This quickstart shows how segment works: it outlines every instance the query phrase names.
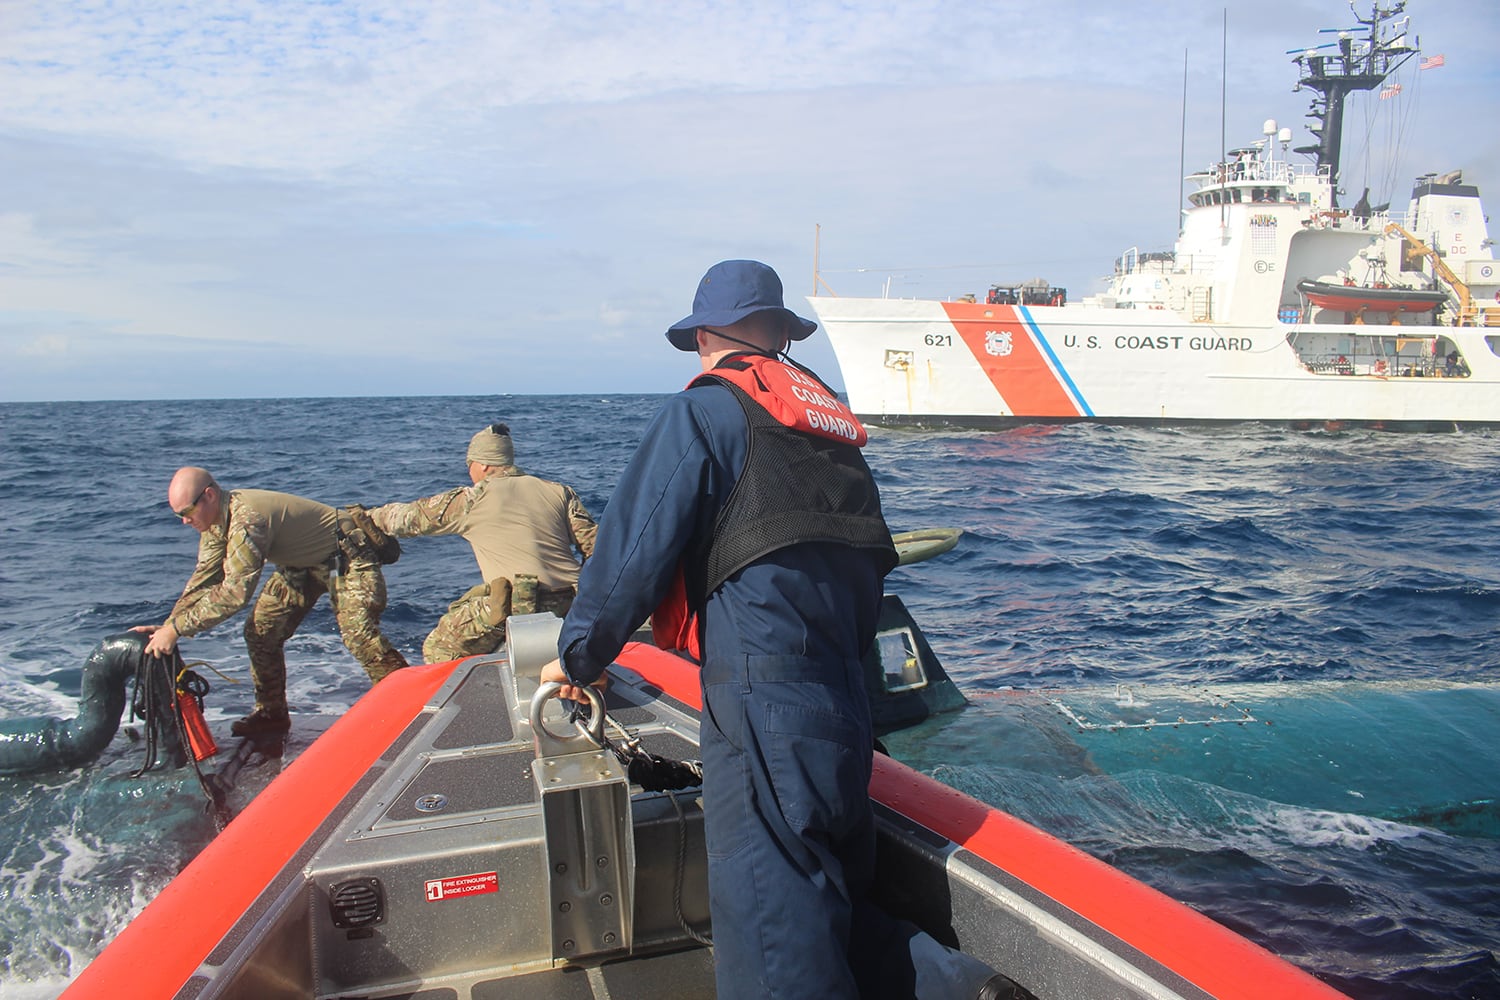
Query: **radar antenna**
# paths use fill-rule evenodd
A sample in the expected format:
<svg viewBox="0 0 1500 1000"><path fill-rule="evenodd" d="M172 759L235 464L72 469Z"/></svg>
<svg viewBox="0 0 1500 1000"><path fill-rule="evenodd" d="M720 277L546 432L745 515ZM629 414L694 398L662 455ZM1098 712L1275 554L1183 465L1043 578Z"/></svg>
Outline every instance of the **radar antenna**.
<svg viewBox="0 0 1500 1000"><path fill-rule="evenodd" d="M1293 51L1298 53L1293 60L1302 72L1296 89L1306 88L1316 93L1306 117L1314 121L1309 130L1318 140L1318 144L1295 148L1295 152L1312 155L1316 166L1328 168L1332 186L1331 207L1337 207L1342 131L1345 101L1349 94L1359 91L1374 91L1419 49L1407 42L1404 24L1399 30L1387 32L1386 24L1405 10L1406 0L1396 0L1383 9L1378 0L1372 0L1370 18L1359 17L1354 0L1350 0L1350 9L1360 29L1320 29L1324 31L1338 31L1337 54L1319 54L1328 44Z"/></svg>

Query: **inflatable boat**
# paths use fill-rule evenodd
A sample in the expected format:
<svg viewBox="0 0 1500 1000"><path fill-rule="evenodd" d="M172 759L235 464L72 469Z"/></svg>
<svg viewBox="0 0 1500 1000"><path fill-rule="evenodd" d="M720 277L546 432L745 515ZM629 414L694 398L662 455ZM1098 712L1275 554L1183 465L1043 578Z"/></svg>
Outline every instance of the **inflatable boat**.
<svg viewBox="0 0 1500 1000"><path fill-rule="evenodd" d="M631 643L610 670L611 686L584 723L571 722L538 671L555 653L558 619L536 614L512 619L508 646L500 654L402 670L377 685L262 792L71 984L64 997L221 998L561 998L712 997L715 992L699 789L648 790L611 747L690 769L697 752L699 677L695 664L644 643ZM1011 976L1042 1000L1057 998L1316 998L1342 995L1241 936L1058 840L878 754L870 790L879 820L879 905ZM882 672L894 684L917 684L924 667L906 662L907 646L886 640L898 659Z"/></svg>

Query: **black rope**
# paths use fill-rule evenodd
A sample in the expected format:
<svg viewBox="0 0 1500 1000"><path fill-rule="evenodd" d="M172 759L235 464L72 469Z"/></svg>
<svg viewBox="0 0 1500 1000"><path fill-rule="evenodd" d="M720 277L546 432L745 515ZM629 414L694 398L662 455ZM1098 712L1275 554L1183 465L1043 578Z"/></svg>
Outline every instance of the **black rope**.
<svg viewBox="0 0 1500 1000"><path fill-rule="evenodd" d="M204 699L211 689L207 680L193 670L189 669L179 673L177 687L179 695L186 694L192 696L198 703L200 710Z"/></svg>
<svg viewBox="0 0 1500 1000"><path fill-rule="evenodd" d="M145 723L145 757L140 767L130 775L138 779L155 766L158 753L158 735L165 723L161 716L160 706L165 692L170 692L174 665L181 663L180 653L174 650L168 657L154 656L142 656L137 666L131 708L131 721L140 720Z"/></svg>
<svg viewBox="0 0 1500 1000"><path fill-rule="evenodd" d="M610 744L610 747L625 768L630 781L646 791L672 791L701 786L703 778L701 761L677 761L661 757L646 750L633 740L623 745Z"/></svg>
<svg viewBox="0 0 1500 1000"><path fill-rule="evenodd" d="M170 732L176 734L177 752L192 766L200 788L207 800L205 811L212 815L217 830L222 831L230 816L223 795L204 773L194 753L180 706L180 698L189 697L196 699L201 712L203 699L211 689L207 680L186 667L178 649L165 656L143 656L137 670L130 718L145 721L146 737L145 758L141 767L130 775L138 779L158 764L159 733Z"/></svg>
<svg viewBox="0 0 1500 1000"><path fill-rule="evenodd" d="M677 819L678 845L673 891L673 900L675 916L680 927L691 940L711 949L713 945L712 937L698 931L689 924L682 910L681 896L685 879L687 846L687 825L686 818L676 795L671 790L666 793L673 804Z"/></svg>
<svg viewBox="0 0 1500 1000"><path fill-rule="evenodd" d="M701 786L703 778L701 761L677 761L655 755L642 747L639 738L631 738L622 743L616 743L604 735L600 747L611 750L624 768L631 783L651 792L672 791ZM583 723L585 717L582 704L574 702L568 720L592 740L594 738Z"/></svg>

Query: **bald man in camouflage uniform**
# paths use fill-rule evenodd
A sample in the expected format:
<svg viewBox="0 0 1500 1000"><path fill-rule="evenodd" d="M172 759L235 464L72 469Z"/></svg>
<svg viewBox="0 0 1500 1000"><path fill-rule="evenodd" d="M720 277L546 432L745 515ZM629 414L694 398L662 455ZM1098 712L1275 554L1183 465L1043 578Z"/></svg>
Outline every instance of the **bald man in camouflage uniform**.
<svg viewBox="0 0 1500 1000"><path fill-rule="evenodd" d="M234 735L287 731L290 725L285 690L286 671L284 645L322 594L328 593L343 641L374 683L408 663L380 633L380 617L386 606L386 587L377 554L346 512L296 495L260 490L222 490L207 469L185 466L173 476L167 496L174 513L200 533L197 565L164 625L138 627L151 633L147 655L169 655L180 637L197 635L226 620L249 604L267 562L276 568L261 590L244 632L249 653L256 700L254 712L233 724Z"/></svg>
<svg viewBox="0 0 1500 1000"><path fill-rule="evenodd" d="M549 611L561 617L566 614L576 593L580 561L592 555L596 530L594 519L570 487L526 474L515 466L513 442L506 424L496 423L473 435L466 456L471 484L412 502L383 505L368 512L378 528L397 537L460 535L471 545L484 581L453 602L424 643L423 654L429 664L493 651L505 640L504 623L509 615Z"/></svg>

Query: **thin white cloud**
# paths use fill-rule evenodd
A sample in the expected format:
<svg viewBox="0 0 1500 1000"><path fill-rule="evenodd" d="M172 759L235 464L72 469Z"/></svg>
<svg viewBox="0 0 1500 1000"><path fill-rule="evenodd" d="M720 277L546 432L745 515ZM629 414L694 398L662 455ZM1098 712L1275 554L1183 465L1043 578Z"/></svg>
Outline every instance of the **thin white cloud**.
<svg viewBox="0 0 1500 1000"><path fill-rule="evenodd" d="M76 250L70 250L58 242L38 233L35 215L18 211L0 213L0 274L18 275L24 273L36 277L56 277L87 264L87 256Z"/></svg>
<svg viewBox="0 0 1500 1000"><path fill-rule="evenodd" d="M0 42L0 85L6 97L0 121L11 127L49 129L111 138L198 162L331 172L382 152L440 145L444 130L474 122L488 111L519 106L609 103L680 91L704 94L817 90L829 86L925 86L1051 76L1112 48L1131 19L1085 4L1088 14L1070 18L1064 3L1041 17L1030 2L1000 3L983 10L960 0L779 3L664 3L639 0L611 3L338 2L313 4L250 0L180 3L41 0L10 7Z"/></svg>
<svg viewBox="0 0 1500 1000"><path fill-rule="evenodd" d="M18 356L28 358L47 358L65 355L69 352L71 345L69 340L64 336L57 334L47 334L20 343L16 350Z"/></svg>

